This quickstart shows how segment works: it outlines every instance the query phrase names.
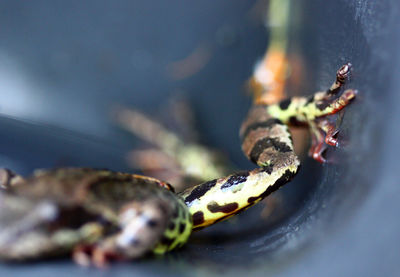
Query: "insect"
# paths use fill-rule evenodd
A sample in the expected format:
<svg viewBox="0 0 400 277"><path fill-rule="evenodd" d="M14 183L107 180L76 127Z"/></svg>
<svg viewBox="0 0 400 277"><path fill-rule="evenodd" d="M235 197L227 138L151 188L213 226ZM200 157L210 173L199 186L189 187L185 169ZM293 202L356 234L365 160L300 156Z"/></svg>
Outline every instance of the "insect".
<svg viewBox="0 0 400 277"><path fill-rule="evenodd" d="M318 92L308 97L293 97L272 105L257 104L252 107L240 130L243 151L248 158L260 167L253 170L241 172L200 184L176 194L170 184L148 177L111 171L80 168L64 168L46 171L41 170L26 179L6 169L0 170L0 186L4 189L0 195L0 258L4 260L28 260L44 257L61 255L72 252L76 262L83 265L93 264L100 267L106 265L109 260L121 260L137 258L149 252L161 254L184 245L193 230L198 230L228 218L252 206L291 180L297 173L300 162L294 151L288 125L304 125L309 127L312 136L311 157L320 162L325 162L324 152L327 145L338 146L336 125L334 114L346 107L357 94L357 90L349 89L344 91L343 87L350 73L351 64L345 64L337 71L335 83L325 92Z"/></svg>

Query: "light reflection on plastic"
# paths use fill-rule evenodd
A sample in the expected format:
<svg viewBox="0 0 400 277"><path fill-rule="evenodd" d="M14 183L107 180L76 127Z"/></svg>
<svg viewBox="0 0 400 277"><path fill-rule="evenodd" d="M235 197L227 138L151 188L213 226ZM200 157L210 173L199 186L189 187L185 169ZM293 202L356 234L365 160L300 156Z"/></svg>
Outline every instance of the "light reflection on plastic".
<svg viewBox="0 0 400 277"><path fill-rule="evenodd" d="M104 123L108 115L107 111L103 111L99 114L95 107L82 98L78 101L67 92L62 92L63 88L55 87L51 87L46 84L42 84L32 76L16 61L0 50L0 115L21 120L28 120L40 124L51 124L59 127L99 136L104 136L108 133L108 128ZM56 90L59 93L55 94Z"/></svg>
<svg viewBox="0 0 400 277"><path fill-rule="evenodd" d="M0 113L13 117L24 118L30 117L34 115L45 113L42 103L39 90L34 83L18 65L3 53L0 53L0 98L1 96L0 105Z"/></svg>

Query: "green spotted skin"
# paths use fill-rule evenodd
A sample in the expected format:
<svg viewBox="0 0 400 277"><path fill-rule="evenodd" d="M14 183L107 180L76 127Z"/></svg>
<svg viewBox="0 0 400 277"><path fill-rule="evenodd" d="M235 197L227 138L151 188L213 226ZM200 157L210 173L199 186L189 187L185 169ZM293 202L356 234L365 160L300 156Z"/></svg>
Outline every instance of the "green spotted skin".
<svg viewBox="0 0 400 277"><path fill-rule="evenodd" d="M191 234L193 225L192 221L192 217L188 209L183 200L179 198L177 202L177 214L174 214L169 221L160 241L156 245L152 251L156 254L163 254L166 252L182 246L185 244Z"/></svg>

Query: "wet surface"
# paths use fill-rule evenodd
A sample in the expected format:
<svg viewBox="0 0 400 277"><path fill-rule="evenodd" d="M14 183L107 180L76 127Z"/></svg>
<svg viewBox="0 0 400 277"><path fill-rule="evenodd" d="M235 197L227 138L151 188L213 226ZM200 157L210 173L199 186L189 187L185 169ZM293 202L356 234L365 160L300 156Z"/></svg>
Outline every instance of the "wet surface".
<svg viewBox="0 0 400 277"><path fill-rule="evenodd" d="M248 1L205 1L183 4L177 1L151 3L146 1L88 2L74 5L63 1L37 1L33 4L4 1L0 5L0 79L1 144L0 165L27 175L37 167L72 166L92 166L127 171L125 154L138 144L130 135L117 128L109 117L115 103L135 107L155 116L169 97L178 94L186 96L193 104L203 142L225 151L240 169L252 167L240 151L238 128L251 102L243 88L256 60L261 57L267 43L267 36L260 20L255 19L255 3ZM399 111L394 108L399 98L397 91L400 66L396 52L399 44L399 5L394 1L335 1L304 0L294 3L291 55L302 60L303 74L299 77L301 85L293 88L293 94L304 94L328 88L337 69L347 61L354 65L353 79L349 86L360 91L357 101L343 114L339 149L328 152L331 164L322 166L307 159L296 179L278 192L282 203L268 220L259 220L263 207L259 205L226 222L196 233L185 248L162 257L118 265L103 272L103 276L211 276L226 272L233 276L351 276L396 276L399 259L397 247L400 225L397 219L399 187L396 181L398 148L397 143ZM67 259L18 265L0 265L0 275L25 276L85 276L94 269L80 269Z"/></svg>

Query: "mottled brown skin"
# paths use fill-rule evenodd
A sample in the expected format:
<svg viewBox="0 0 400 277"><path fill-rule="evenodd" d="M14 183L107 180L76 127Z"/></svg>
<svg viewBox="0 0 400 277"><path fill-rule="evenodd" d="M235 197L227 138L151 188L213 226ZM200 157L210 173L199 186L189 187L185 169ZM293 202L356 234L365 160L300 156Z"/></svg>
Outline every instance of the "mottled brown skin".
<svg viewBox="0 0 400 277"><path fill-rule="evenodd" d="M176 196L168 190L169 185L152 178L128 174L118 173L106 170L66 168L47 171L39 171L33 176L15 183L6 191L0 194L0 258L4 260L24 260L41 257L62 255L71 252L75 248L89 252L93 251L96 255L94 262L101 266L109 257L118 258L133 258L141 256L155 247L163 239L162 235L168 226L174 223L173 219L181 213L185 212L176 200ZM78 262L85 263L85 253L78 251L76 256ZM134 226L133 232L125 235L126 231Z"/></svg>

